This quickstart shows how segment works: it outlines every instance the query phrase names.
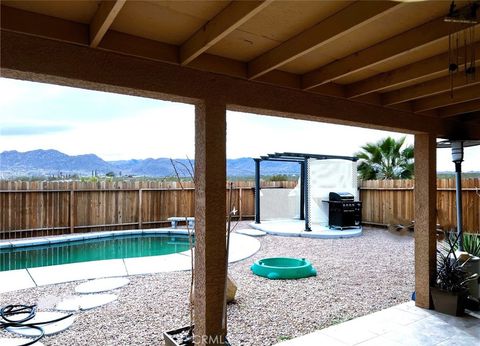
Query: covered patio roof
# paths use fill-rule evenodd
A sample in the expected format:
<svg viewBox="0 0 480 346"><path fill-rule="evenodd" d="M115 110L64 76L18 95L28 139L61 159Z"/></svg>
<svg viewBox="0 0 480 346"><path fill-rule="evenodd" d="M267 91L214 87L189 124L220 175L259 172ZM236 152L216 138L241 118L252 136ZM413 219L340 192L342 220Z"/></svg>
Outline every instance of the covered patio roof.
<svg viewBox="0 0 480 346"><path fill-rule="evenodd" d="M252 92L291 94L295 99L308 97L318 105L317 118L333 122L350 123L407 131L424 130L428 121L428 128L435 128L437 135L449 137L457 134L465 123L469 123L468 132L478 133L480 105L480 77L467 83L462 72L453 76L454 93L451 98L448 70L448 34L463 30L468 24L444 22L450 3L443 1L309 1L305 2L289 1L96 1L17 1L3 0L1 9L2 51L2 76L20 78L8 69L23 69L9 59L24 41L35 55L33 42L43 42L40 38L58 41L50 45L65 62L67 51L58 48L67 44L95 49L96 60L107 58L106 52L142 58L168 69L178 78L197 86L199 77L207 89L193 91L191 86L178 90L166 90L176 95L183 94L196 98L212 93L212 84L233 83L237 86L223 90L231 109L247 106L241 96L252 99L251 93L245 91L233 98L237 91L253 84L257 86ZM86 79L93 66L83 55L75 55L75 63ZM194 70L213 72L218 78L209 77ZM475 43L476 58L480 57L480 45ZM458 7L466 6L469 1L456 1ZM296 101L291 108L302 114ZM131 66L131 73L141 77ZM292 99L278 100L285 104ZM476 37L480 37L478 25Z"/></svg>
<svg viewBox="0 0 480 346"><path fill-rule="evenodd" d="M196 332L200 335L225 335L226 327L223 321L223 292L225 281L226 252L217 250L225 247L226 110L241 110L263 114L405 132L415 134L416 268L417 306L430 307L429 286L435 273L436 137L471 139L480 139L480 75L467 83L462 72L449 76L449 34L463 30L470 24L445 22L450 3L446 1L183 1L96 1L15 1L3 0L1 4L1 76L196 104L196 186ZM472 53L478 63L480 55L480 43L474 42ZM456 1L458 8L467 7L470 1ZM477 23L475 37L480 38L480 27Z"/></svg>

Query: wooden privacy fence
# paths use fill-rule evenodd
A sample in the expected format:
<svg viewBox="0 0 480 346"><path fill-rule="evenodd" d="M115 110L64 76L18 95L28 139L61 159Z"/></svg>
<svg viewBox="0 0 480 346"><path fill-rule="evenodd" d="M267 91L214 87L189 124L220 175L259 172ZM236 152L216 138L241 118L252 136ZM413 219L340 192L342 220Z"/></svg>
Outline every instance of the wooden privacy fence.
<svg viewBox="0 0 480 346"><path fill-rule="evenodd" d="M163 227L168 225L167 218L173 216L194 216L194 191L192 183L184 182L182 187L176 182L142 181L112 182L22 182L0 181L0 239L5 239L97 231ZM239 219L251 219L254 215L254 182L235 182L232 194L234 205L238 211L237 215ZM262 186L282 188L294 186L296 182L264 182Z"/></svg>
<svg viewBox="0 0 480 346"><path fill-rule="evenodd" d="M363 221L374 224L386 225L399 222L408 222L414 219L414 180L373 180L371 181L363 181L360 185L360 198L363 203ZM466 232L476 233L480 233L480 178L462 179L463 227ZM455 179L437 179L437 223L443 227L449 229L456 226Z"/></svg>
<svg viewBox="0 0 480 346"><path fill-rule="evenodd" d="M163 227L168 226L167 218L171 216L194 216L194 192L192 183L183 183L184 191L176 182L142 181L112 182L20 182L0 181L0 239L16 238L96 231ZM414 219L414 181L410 180L363 181L359 187L363 208L363 220L367 223L383 225L399 222L408 222ZM480 183L480 179L463 179L463 195L464 229L469 232L480 233L480 197L477 193ZM455 179L439 179L437 197L438 223L442 226L448 228L456 224L455 194ZM234 182L233 199L239 219L251 219L254 215L254 182ZM279 188L293 188L297 182L262 182L262 187Z"/></svg>

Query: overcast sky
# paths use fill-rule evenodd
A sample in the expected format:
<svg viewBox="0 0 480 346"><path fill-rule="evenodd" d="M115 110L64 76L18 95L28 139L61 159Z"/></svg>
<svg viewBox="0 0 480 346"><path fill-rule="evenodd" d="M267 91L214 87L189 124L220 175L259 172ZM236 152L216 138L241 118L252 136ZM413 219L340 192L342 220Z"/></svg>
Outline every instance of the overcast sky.
<svg viewBox="0 0 480 346"><path fill-rule="evenodd" d="M182 158L194 156L194 107L189 105L59 86L0 78L0 151L11 150L25 151L37 149L55 149L70 155L93 153L106 160L140 159L165 157ZM270 153L287 151L339 155L353 155L365 142L374 142L389 135L399 138L404 134L358 128L235 112L227 112L227 158L254 157ZM480 147L465 149L464 171L480 170ZM439 149L437 169L441 171L453 170L449 149ZM407 142L413 144L413 136L408 135Z"/></svg>

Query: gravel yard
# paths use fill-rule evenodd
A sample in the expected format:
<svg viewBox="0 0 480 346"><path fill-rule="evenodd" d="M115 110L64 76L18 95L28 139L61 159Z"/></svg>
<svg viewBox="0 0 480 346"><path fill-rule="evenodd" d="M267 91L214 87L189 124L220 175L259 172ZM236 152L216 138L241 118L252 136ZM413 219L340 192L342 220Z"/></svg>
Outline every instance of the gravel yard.
<svg viewBox="0 0 480 346"><path fill-rule="evenodd" d="M413 236L398 237L382 229L364 228L364 235L356 238L340 239L316 239L267 236L259 239L262 245L260 251L250 258L230 265L230 273L238 284L237 301L228 307L228 338L232 345L271 345L283 340L306 334L325 327L408 301L414 288ZM190 276L189 272L173 272L130 277L130 285L114 291L119 297L118 301L102 307L78 313L74 324L68 331L42 340L45 345L154 345L163 344L162 332L188 324L188 292ZM253 260L277 256L304 257L312 262L318 273L317 277L298 280L274 281L253 275L249 268ZM36 288L1 294L0 306L11 304L37 304L45 309L51 308L63 297L74 294L74 288L78 282ZM12 334L0 330L0 337ZM245 222L240 227L248 227Z"/></svg>

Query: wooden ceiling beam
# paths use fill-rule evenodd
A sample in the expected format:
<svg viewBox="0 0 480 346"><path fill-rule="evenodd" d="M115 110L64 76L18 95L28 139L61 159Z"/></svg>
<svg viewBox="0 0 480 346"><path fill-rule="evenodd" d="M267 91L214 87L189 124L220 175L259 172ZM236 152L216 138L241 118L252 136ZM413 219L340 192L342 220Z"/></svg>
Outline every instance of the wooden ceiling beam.
<svg viewBox="0 0 480 346"><path fill-rule="evenodd" d="M438 109L438 113L440 117L451 117L460 114L473 112L480 111L480 100L474 100L476 101L471 101L453 105L445 107Z"/></svg>
<svg viewBox="0 0 480 346"><path fill-rule="evenodd" d="M405 4L389 1L384 1L364 2L360 1L352 4L329 17L324 20L251 61L248 65L248 74L249 78L254 79L282 66L340 37L369 23L396 8L403 6Z"/></svg>
<svg viewBox="0 0 480 346"><path fill-rule="evenodd" d="M465 113L459 114L455 116L454 117L455 120L464 122L469 123L478 123L480 120L480 111L474 111L476 112Z"/></svg>
<svg viewBox="0 0 480 346"><path fill-rule="evenodd" d="M233 1L223 10L201 28L184 43L180 48L180 64L185 65L191 62L201 54L242 25L270 4L274 0L256 0L254 1Z"/></svg>
<svg viewBox="0 0 480 346"><path fill-rule="evenodd" d="M381 94L382 100L382 105L390 106L391 105L422 98L449 91L453 85L454 93L464 87L480 84L480 77L467 83L464 72L453 74L452 78L449 76L439 78L418 84L412 86Z"/></svg>
<svg viewBox="0 0 480 346"><path fill-rule="evenodd" d="M84 24L36 13L26 11L2 5L0 10L1 16L0 25L3 30L31 35L78 45L87 46L90 44L89 35L89 25ZM98 46L98 48L132 56L138 56L149 59L171 63L178 63L178 47L176 46L119 32L112 30L108 30ZM244 75L246 77L246 65Z"/></svg>
<svg viewBox="0 0 480 346"><path fill-rule="evenodd" d="M374 92L378 92L391 87L400 86L407 83L410 83L421 78L429 77L432 78L444 76L448 73L448 65L449 57L448 53L443 53L393 70L388 72L385 72L357 82L345 86L347 97L353 98ZM477 58L476 63L480 63L480 42L477 42L474 47L475 51L475 55Z"/></svg>
<svg viewBox="0 0 480 346"><path fill-rule="evenodd" d="M0 24L2 29L56 40L71 43L82 45L89 45L89 28L87 25L66 20L50 16L35 13L17 9L9 6L1 5L0 16L1 14Z"/></svg>
<svg viewBox="0 0 480 346"><path fill-rule="evenodd" d="M225 71L211 68L210 58L198 67L185 69L178 66L178 47L109 30L97 49L89 48L89 26L53 17L2 6L1 17L1 72L3 77L38 81L115 92L191 103L200 98L219 97L229 104L230 109L256 111L261 113L294 118L413 133L424 132L446 135L458 132L480 137L480 129L475 126L463 127L461 123L446 121L437 122L436 117L429 116L429 112L414 114L407 108L393 109L342 98L343 88L332 84L325 90L326 84L307 93L298 89L298 77L292 74L269 75L256 81L246 81L246 64L231 64ZM178 80L189 80L189 83L179 83ZM223 75L230 73L234 78ZM197 71L197 68L211 72ZM208 53L201 56L207 58ZM336 95L331 97L324 94Z"/></svg>
<svg viewBox="0 0 480 346"><path fill-rule="evenodd" d="M89 25L78 23L44 15L21 10L1 5L1 28L8 31L43 37L64 42L85 46L89 46ZM179 48L176 46L112 30L108 30L97 48L108 51L135 57L174 64L178 64ZM210 72L214 72L245 79L247 75L247 68L246 63L227 58L204 53L190 63L188 67ZM300 89L300 75L276 70L261 77L257 81L271 84ZM319 93L326 95L339 96L340 86L331 87L329 84L321 87Z"/></svg>
<svg viewBox="0 0 480 346"><path fill-rule="evenodd" d="M448 92L425 98L415 101L413 108L415 112L421 112L429 110L447 106L469 101L480 99L480 84L470 86L454 91L453 96Z"/></svg>
<svg viewBox="0 0 480 346"><path fill-rule="evenodd" d="M377 64L400 56L425 45L430 44L446 37L454 30L458 31L468 26L465 24L458 24L454 26L450 23L444 21L444 16L436 19L402 33L367 48L326 65L303 75L302 84L304 89L310 89L316 86L329 82L373 66Z"/></svg>
<svg viewBox="0 0 480 346"><path fill-rule="evenodd" d="M1 35L0 64L2 77L23 79L140 96L181 102L194 103L198 100L215 98L216 102L223 102L232 110L238 110L305 120L322 121L333 123L413 133L433 133L438 136L450 137L457 134L480 135L480 126L464 129L461 123L445 119L367 104L338 97L327 96L295 89L288 88L207 72L172 64L133 57L84 46L70 44L2 30Z"/></svg>
<svg viewBox="0 0 480 346"><path fill-rule="evenodd" d="M90 24L90 46L94 48L98 46L118 14L125 4L126 0L105 0L101 2L101 3Z"/></svg>

